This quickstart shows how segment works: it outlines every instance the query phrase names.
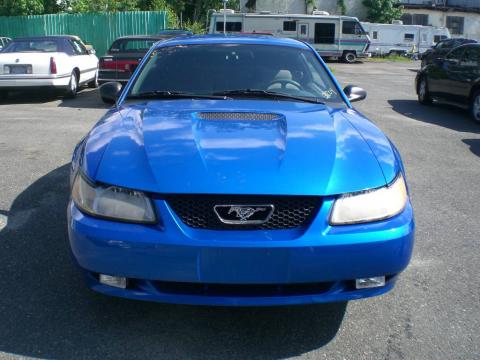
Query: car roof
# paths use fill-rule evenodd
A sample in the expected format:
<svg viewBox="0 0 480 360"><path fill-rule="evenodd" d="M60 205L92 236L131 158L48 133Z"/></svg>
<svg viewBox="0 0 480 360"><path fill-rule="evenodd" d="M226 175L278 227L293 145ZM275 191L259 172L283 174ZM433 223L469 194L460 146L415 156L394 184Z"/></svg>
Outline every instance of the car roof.
<svg viewBox="0 0 480 360"><path fill-rule="evenodd" d="M78 36L70 35L48 35L46 36L38 36L20 37L13 39L16 40L22 41L29 40L59 40L68 39L66 40L72 39L77 40L81 40Z"/></svg>
<svg viewBox="0 0 480 360"><path fill-rule="evenodd" d="M157 34L162 35L191 35L193 34L191 31L182 29L164 29L166 30L162 30Z"/></svg>
<svg viewBox="0 0 480 360"><path fill-rule="evenodd" d="M286 46L306 49L310 48L305 43L294 39L274 37L269 35L239 35L229 34L225 35L221 34L211 34L207 35L197 35L185 37L176 37L157 44L157 48L166 46L187 45L221 44L246 44L267 45Z"/></svg>
<svg viewBox="0 0 480 360"><path fill-rule="evenodd" d="M115 41L120 40L160 40L165 39L165 38L167 34L162 34L164 35L155 34L157 35L136 35L124 36L116 38Z"/></svg>
<svg viewBox="0 0 480 360"><path fill-rule="evenodd" d="M480 47L480 43L465 43L467 44L463 44L458 46L453 49L452 50L452 51L459 48L474 47Z"/></svg>

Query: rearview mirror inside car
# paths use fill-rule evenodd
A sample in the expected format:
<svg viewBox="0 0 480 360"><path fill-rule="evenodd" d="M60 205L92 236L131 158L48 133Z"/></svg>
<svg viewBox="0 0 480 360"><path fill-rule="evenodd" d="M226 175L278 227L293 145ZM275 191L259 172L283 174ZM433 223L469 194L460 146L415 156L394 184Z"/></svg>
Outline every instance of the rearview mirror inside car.
<svg viewBox="0 0 480 360"><path fill-rule="evenodd" d="M348 85L343 90L350 102L354 102L363 100L367 97L367 93L364 89L354 85Z"/></svg>
<svg viewBox="0 0 480 360"><path fill-rule="evenodd" d="M108 82L100 86L100 95L102 99L103 102L109 104L113 104L116 102L120 95L122 90L122 84L118 82Z"/></svg>

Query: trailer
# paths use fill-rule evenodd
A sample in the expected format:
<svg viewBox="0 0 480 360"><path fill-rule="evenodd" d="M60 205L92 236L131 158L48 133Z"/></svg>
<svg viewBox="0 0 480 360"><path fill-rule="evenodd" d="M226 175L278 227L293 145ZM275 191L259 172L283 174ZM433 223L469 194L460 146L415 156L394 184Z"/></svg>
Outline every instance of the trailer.
<svg viewBox="0 0 480 360"><path fill-rule="evenodd" d="M381 56L394 54L403 55L408 53L421 54L441 40L451 38L448 28L439 28L431 26L413 25L404 25L400 21L390 24L386 24L362 22L362 26L369 35L371 40L370 51L373 55Z"/></svg>
<svg viewBox="0 0 480 360"><path fill-rule="evenodd" d="M344 62L353 63L358 58L369 56L368 51L370 40L358 19L354 17L330 15L325 12L314 11L313 15L293 14L249 13L238 13L228 9L213 12L210 19L209 34L220 33L269 33L278 37L294 38L311 44L319 53L323 57L341 58ZM226 21L224 26L224 17Z"/></svg>

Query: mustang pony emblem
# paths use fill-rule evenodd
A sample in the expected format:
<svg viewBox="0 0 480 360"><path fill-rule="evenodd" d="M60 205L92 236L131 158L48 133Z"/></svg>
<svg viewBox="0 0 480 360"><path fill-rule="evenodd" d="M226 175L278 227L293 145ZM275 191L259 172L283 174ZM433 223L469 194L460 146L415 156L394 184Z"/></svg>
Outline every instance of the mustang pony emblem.
<svg viewBox="0 0 480 360"><path fill-rule="evenodd" d="M255 208L249 207L233 206L229 208L228 214L235 212L237 217L238 218L242 221L246 221L247 220L253 215L257 212L261 211L265 211L267 209L264 207L257 207Z"/></svg>
<svg viewBox="0 0 480 360"><path fill-rule="evenodd" d="M269 220L274 210L274 206L270 204L260 205L214 205L214 211L221 222L228 224L246 225L251 224L263 224Z"/></svg>

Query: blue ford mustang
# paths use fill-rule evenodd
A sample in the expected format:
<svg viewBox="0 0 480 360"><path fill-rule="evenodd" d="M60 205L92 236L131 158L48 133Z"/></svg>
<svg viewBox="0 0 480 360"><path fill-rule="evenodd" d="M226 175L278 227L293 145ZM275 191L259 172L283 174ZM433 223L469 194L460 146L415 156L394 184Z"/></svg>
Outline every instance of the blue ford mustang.
<svg viewBox="0 0 480 360"><path fill-rule="evenodd" d="M77 146L74 152L71 171L72 192L68 210L68 226L71 249L91 288L104 294L142 300L190 304L243 306L300 304L351 300L382 294L392 289L398 276L410 262L414 239L414 221L402 163L396 148L380 130L351 106L349 102L364 98L367 94L358 87L350 86L342 90L319 56L309 45L293 40L256 36L192 36L167 41L154 46L146 56L123 91L118 83L106 83L101 90L102 98L117 102Z"/></svg>

